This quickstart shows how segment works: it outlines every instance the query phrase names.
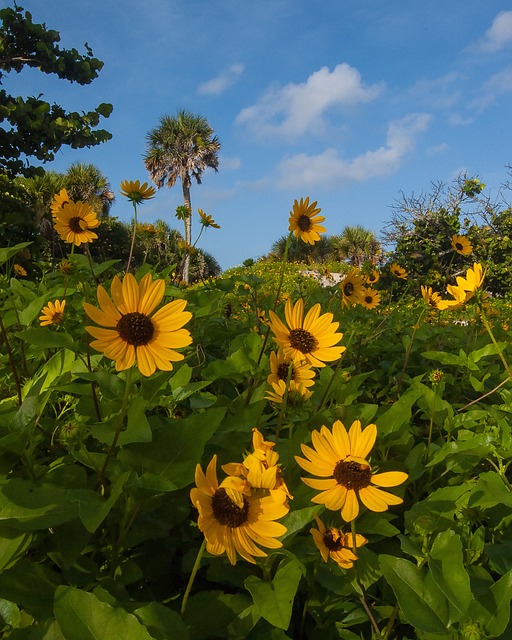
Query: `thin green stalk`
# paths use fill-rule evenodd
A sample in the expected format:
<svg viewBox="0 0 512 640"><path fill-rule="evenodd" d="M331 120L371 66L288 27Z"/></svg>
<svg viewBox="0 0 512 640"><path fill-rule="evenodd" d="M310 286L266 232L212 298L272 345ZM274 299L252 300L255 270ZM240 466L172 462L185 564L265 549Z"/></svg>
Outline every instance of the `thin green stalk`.
<svg viewBox="0 0 512 640"><path fill-rule="evenodd" d="M186 607L190 592L192 588L196 575L199 569L202 557L206 548L206 539L204 539L196 557L196 559L190 575L188 583L184 594L183 599L181 606L180 612L182 616L185 614Z"/></svg>
<svg viewBox="0 0 512 640"><path fill-rule="evenodd" d="M490 325L486 317L483 304L479 303L479 309L483 324L487 331L491 339L510 378L512 378L512 371L509 366L500 347L495 338Z"/></svg>
<svg viewBox="0 0 512 640"><path fill-rule="evenodd" d="M410 356L415 335L419 327L421 321L427 309L423 308L414 326L413 332L408 346L406 352L404 363L399 378L397 382L397 392L399 393L401 389L402 383Z"/></svg>
<svg viewBox="0 0 512 640"><path fill-rule="evenodd" d="M126 272L128 273L130 269L131 262L133 254L134 247L137 227L137 210L136 203L133 199L132 201L134 212L133 227L131 244L130 251L127 263Z"/></svg>
<svg viewBox="0 0 512 640"><path fill-rule="evenodd" d="M357 572L357 561L354 565L356 574L356 580L361 592L360 600L363 607L369 619L374 632L379 639L380 636L380 630L371 610L366 598L366 592L364 586L359 579ZM354 518L349 525L351 525L352 543L352 550L355 556L357 553L356 522Z"/></svg>
<svg viewBox="0 0 512 640"><path fill-rule="evenodd" d="M0 313L0 328L1 334L7 350L9 360L15 383L17 391L18 402L21 407L22 401L22 392L21 385L16 365L12 351L10 345L7 333L2 319L2 315Z"/></svg>
<svg viewBox="0 0 512 640"><path fill-rule="evenodd" d="M282 286L284 279L284 272L287 261L290 243L293 235L291 231L287 238L285 249L283 257L281 270L280 277L272 310L275 311L281 294ZM270 323L266 331L263 344L260 353L257 364L259 365L267 344L269 336L270 330Z"/></svg>
<svg viewBox="0 0 512 640"><path fill-rule="evenodd" d="M113 439L108 451L104 462L98 476L98 486L103 485L105 474L118 442L127 412L133 374L133 366L127 370L125 388L121 408L119 414L116 428Z"/></svg>

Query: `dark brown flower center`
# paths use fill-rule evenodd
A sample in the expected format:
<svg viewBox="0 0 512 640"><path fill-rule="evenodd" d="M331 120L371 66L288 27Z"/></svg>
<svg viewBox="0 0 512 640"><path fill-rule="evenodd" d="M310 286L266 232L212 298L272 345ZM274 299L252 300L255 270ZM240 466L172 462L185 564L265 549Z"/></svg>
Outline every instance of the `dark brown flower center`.
<svg viewBox="0 0 512 640"><path fill-rule="evenodd" d="M288 379L288 376L290 365L289 363L280 363L277 368L277 375L279 379L285 381L285 383ZM290 380L294 380L294 368L292 364L292 368L290 376Z"/></svg>
<svg viewBox="0 0 512 640"><path fill-rule="evenodd" d="M72 232L76 233L80 233L84 230L81 224L81 221L83 225L83 219L77 216L69 219L69 227Z"/></svg>
<svg viewBox="0 0 512 640"><path fill-rule="evenodd" d="M462 243L458 242L457 242L455 246L456 246L456 249L460 251L461 249L462 251L463 247Z"/></svg>
<svg viewBox="0 0 512 640"><path fill-rule="evenodd" d="M63 319L63 314L60 312L55 312L53 315L52 319L52 323L54 324L58 324L62 323Z"/></svg>
<svg viewBox="0 0 512 640"><path fill-rule="evenodd" d="M315 350L318 346L318 342L316 338L309 332L301 328L297 328L290 331L289 337L290 343L293 348L298 350L304 353L310 353Z"/></svg>
<svg viewBox="0 0 512 640"><path fill-rule="evenodd" d="M249 504L245 497L243 499L243 507L240 507L232 501L223 488L218 488L212 498L211 506L214 517L219 524L232 528L236 528L241 526L248 520Z"/></svg>
<svg viewBox="0 0 512 640"><path fill-rule="evenodd" d="M353 283L349 282L344 285L343 290L345 296L351 296L354 292L354 287Z"/></svg>
<svg viewBox="0 0 512 640"><path fill-rule="evenodd" d="M343 460L338 462L335 467L333 474L334 479L341 485L348 489L359 490L370 485L372 475L370 466L361 464L355 461L347 461Z"/></svg>
<svg viewBox="0 0 512 640"><path fill-rule="evenodd" d="M301 215L298 219L297 224L300 230L304 232L309 230L310 229L312 225L311 220L307 215Z"/></svg>
<svg viewBox="0 0 512 640"><path fill-rule="evenodd" d="M368 294L365 298L365 302L368 304L372 304L373 302L373 297L369 295Z"/></svg>
<svg viewBox="0 0 512 640"><path fill-rule="evenodd" d="M344 537L339 534L335 529L328 529L323 536L323 541L325 545L330 552L337 551L343 548Z"/></svg>
<svg viewBox="0 0 512 640"><path fill-rule="evenodd" d="M148 344L153 336L154 332L154 325L147 315L137 312L133 312L123 315L117 324L117 329L121 338L127 343L136 347Z"/></svg>

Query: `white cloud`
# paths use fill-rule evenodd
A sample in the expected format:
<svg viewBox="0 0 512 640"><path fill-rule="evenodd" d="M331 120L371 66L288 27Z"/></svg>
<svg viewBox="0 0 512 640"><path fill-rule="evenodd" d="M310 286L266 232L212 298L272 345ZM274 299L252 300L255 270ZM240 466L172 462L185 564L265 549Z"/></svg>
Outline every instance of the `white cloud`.
<svg viewBox="0 0 512 640"><path fill-rule="evenodd" d="M314 156L300 154L284 160L279 164L279 186L283 188L310 187L330 187L349 182L362 182L377 176L392 174L398 169L403 159L414 147L416 135L426 129L431 118L427 113L409 114L399 121L391 122L388 127L386 145L372 151L367 152L350 161L340 158L337 150L332 148L327 149L321 154Z"/></svg>
<svg viewBox="0 0 512 640"><path fill-rule="evenodd" d="M486 32L478 44L478 50L493 53L498 51L509 45L512 45L512 11L502 11L495 17L491 26Z"/></svg>
<svg viewBox="0 0 512 640"><path fill-rule="evenodd" d="M472 101L469 105L470 108L476 110L477 113L480 113L493 104L499 96L512 93L512 68L508 68L494 74L487 80L483 86L482 95Z"/></svg>
<svg viewBox="0 0 512 640"><path fill-rule="evenodd" d="M242 110L237 117L237 122L247 125L262 134L296 137L307 132L320 132L325 126L324 116L329 109L336 107L350 107L374 100L383 90L383 83L365 86L358 70L345 63L336 66L332 72L327 67L323 67L309 76L305 82L297 84L291 83L281 88L270 88L257 103Z"/></svg>
<svg viewBox="0 0 512 640"><path fill-rule="evenodd" d="M230 171L238 170L241 166L241 159L238 157L230 157L221 155L219 158L219 164L222 170L232 170Z"/></svg>
<svg viewBox="0 0 512 640"><path fill-rule="evenodd" d="M218 76L200 84L197 89L198 93L210 95L218 95L222 93L236 82L243 72L245 68L243 64L233 64L231 66Z"/></svg>

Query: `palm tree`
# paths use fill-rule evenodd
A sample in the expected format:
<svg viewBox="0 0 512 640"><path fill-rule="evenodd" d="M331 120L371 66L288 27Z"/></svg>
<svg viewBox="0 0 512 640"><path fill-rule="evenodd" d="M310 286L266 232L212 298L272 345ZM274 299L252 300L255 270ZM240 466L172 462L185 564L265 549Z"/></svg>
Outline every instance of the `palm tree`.
<svg viewBox="0 0 512 640"><path fill-rule="evenodd" d="M164 186L171 187L180 179L182 186L184 205L189 213L185 220L185 239L188 244L192 245L191 226L191 212L190 189L193 176L199 185L203 171L208 167L218 171L218 153L220 149L220 143L208 121L202 116L193 114L184 110L179 110L175 117L165 116L160 119L159 126L151 130L147 136L147 150L144 160L147 169L152 180L159 189ZM183 269L183 278L184 282L189 282L189 274L190 256L186 255Z"/></svg>
<svg viewBox="0 0 512 640"><path fill-rule="evenodd" d="M304 263L323 262L329 255L331 247L327 236L321 236L319 241L312 245L304 242L293 235L289 243L287 260L290 262L300 262ZM282 259L284 256L286 245L288 241L288 236L284 235L279 238L272 244L270 253L266 256L269 258Z"/></svg>
<svg viewBox="0 0 512 640"><path fill-rule="evenodd" d="M374 264L376 264L382 252L381 246L374 232L359 225L353 226L345 226L341 234L332 236L330 240L332 249L332 258L339 260L348 260L352 265L360 267L367 259Z"/></svg>
<svg viewBox="0 0 512 640"><path fill-rule="evenodd" d="M110 209L114 203L115 197L108 180L95 165L78 162L70 165L65 175L65 184L70 198L75 201L80 200L93 205L95 210L99 216L104 217L108 216Z"/></svg>

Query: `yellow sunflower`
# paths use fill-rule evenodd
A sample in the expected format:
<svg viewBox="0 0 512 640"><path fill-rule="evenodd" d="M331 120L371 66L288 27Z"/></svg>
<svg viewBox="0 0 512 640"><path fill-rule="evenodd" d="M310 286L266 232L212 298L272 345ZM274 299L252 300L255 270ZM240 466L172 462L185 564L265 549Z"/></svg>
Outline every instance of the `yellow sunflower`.
<svg viewBox="0 0 512 640"><path fill-rule="evenodd" d="M313 430L312 435L313 448L301 443L301 451L307 459L296 456L296 461L307 472L323 478L319 479L301 478L305 484L321 492L311 500L316 503L325 504L326 508L333 510L341 509L341 517L347 522L354 520L359 512L359 499L370 511L381 512L387 510L388 506L403 503L402 499L376 487L393 487L403 483L408 477L405 472L395 471L374 474L370 465L366 458L376 441L377 429L376 424L370 424L362 431L360 420L355 420L348 433L341 421L335 422L331 431L322 425L320 432Z"/></svg>
<svg viewBox="0 0 512 640"><path fill-rule="evenodd" d="M309 205L309 196L305 199L301 198L300 201L295 200L293 206L289 219L289 231L293 232L296 238L313 245L320 239L320 234L327 230L319 224L324 221L326 217L318 215L322 209L317 208L317 200Z"/></svg>
<svg viewBox="0 0 512 640"><path fill-rule="evenodd" d="M462 306L472 297L474 293L466 291L462 288L454 285L447 285L447 292L451 295L453 299L449 300L441 299L437 301L437 308L440 310L445 310L449 308L454 309L458 308Z"/></svg>
<svg viewBox="0 0 512 640"><path fill-rule="evenodd" d="M451 243L454 250L461 255L466 256L471 255L473 248L469 240L466 236L462 235L454 235L451 240Z"/></svg>
<svg viewBox="0 0 512 640"><path fill-rule="evenodd" d="M359 304L368 309L372 309L377 307L380 303L381 299L381 294L375 290L369 287L362 287L359 300Z"/></svg>
<svg viewBox="0 0 512 640"><path fill-rule="evenodd" d="M14 273L18 276L22 277L26 277L27 273L26 269L22 266L16 263L14 263L13 267Z"/></svg>
<svg viewBox="0 0 512 640"><path fill-rule="evenodd" d="M480 263L475 262L472 268L469 268L466 273L466 279L459 276L456 279L458 287L467 292L475 292L480 289L481 289L483 284L485 273Z"/></svg>
<svg viewBox="0 0 512 640"><path fill-rule="evenodd" d="M229 476L239 476L246 480L252 488L267 490L271 494L275 491L284 491L289 499L294 499L286 485L281 472L281 468L279 464L279 454L274 450L275 442L266 441L261 433L256 427L252 431L253 435L252 440L253 452L247 454L244 458L243 463L229 463L222 466L222 470Z"/></svg>
<svg viewBox="0 0 512 640"><path fill-rule="evenodd" d="M65 275L69 275L73 272L74 268L72 263L68 260L65 260L65 259L60 262L58 267L61 273Z"/></svg>
<svg viewBox="0 0 512 640"><path fill-rule="evenodd" d="M54 195L50 208L52 215L55 215L61 209L70 202L70 199L66 189L61 189L59 193Z"/></svg>
<svg viewBox="0 0 512 640"><path fill-rule="evenodd" d="M214 220L211 215L209 215L205 214L203 210L199 208L198 211L200 217L200 221L203 226L206 227L210 227L218 229L220 229L220 225L216 224Z"/></svg>
<svg viewBox="0 0 512 640"><path fill-rule="evenodd" d="M358 269L354 268L350 270L350 271L340 283L339 288L342 294L342 306L346 306L349 307L359 302L360 302L360 296L364 283L364 276L360 273Z"/></svg>
<svg viewBox="0 0 512 640"><path fill-rule="evenodd" d="M406 279L408 275L408 272L402 267L396 263L392 263L391 267L390 268L391 273L396 277L400 279Z"/></svg>
<svg viewBox="0 0 512 640"><path fill-rule="evenodd" d="M380 278L380 272L376 269L375 269L366 275L366 283L370 285L375 284Z"/></svg>
<svg viewBox="0 0 512 640"><path fill-rule="evenodd" d="M275 521L288 513L289 509L286 503L286 495L284 491L275 492L271 495L260 497L254 496L243 479L229 476L219 485L216 469L217 459L215 454L207 467L205 474L198 463L196 467L195 476L196 487L191 490L190 497L193 504L199 511L198 525L205 537L207 551L215 556L226 553L231 564L236 564L237 554L249 562L255 563L255 557L266 557L267 553L257 545L272 549L280 548L282 544L277 538L287 532L286 526Z"/></svg>
<svg viewBox="0 0 512 640"><path fill-rule="evenodd" d="M277 382L271 382L272 391L268 391L265 399L278 404L283 403L286 394L287 406L301 406L305 400L309 399L313 393L302 384L291 380L288 387L283 379Z"/></svg>
<svg viewBox="0 0 512 640"><path fill-rule="evenodd" d="M48 302L47 306L43 307L41 314L42 314L39 318L41 326L45 326L53 324L58 325L63 322L64 314L64 309L66 304L66 300L58 301L60 300L55 300L55 302Z"/></svg>
<svg viewBox="0 0 512 640"><path fill-rule="evenodd" d="M137 230L142 233L153 234L154 234L158 233L153 224L151 223L138 223L137 226Z"/></svg>
<svg viewBox="0 0 512 640"><path fill-rule="evenodd" d="M316 545L325 563L330 558L341 567L339 568L348 569L352 567L357 558L353 551L353 537L351 533L345 533L340 529L332 527L327 529L322 521L315 515L315 519L319 529L311 528L310 531ZM356 534L356 548L363 546L368 542L366 538L359 534Z"/></svg>
<svg viewBox="0 0 512 640"><path fill-rule="evenodd" d="M267 378L268 385L281 380L286 382L290 375L290 380L307 387L313 386L315 374L311 367L305 360L301 361L297 359L293 359L286 356L282 350L276 352L271 352L270 357L270 366L271 372Z"/></svg>
<svg viewBox="0 0 512 640"><path fill-rule="evenodd" d="M80 201L76 202L70 201L54 213L54 222L56 231L64 241L79 246L83 243L90 242L98 237L91 229L97 228L100 224L92 205Z"/></svg>
<svg viewBox="0 0 512 640"><path fill-rule="evenodd" d="M439 309L439 304L442 300L441 295L437 292L433 292L432 287L428 287L421 284L421 292L423 300L431 307Z"/></svg>
<svg viewBox="0 0 512 640"><path fill-rule="evenodd" d="M97 295L100 309L88 303L83 303L86 314L101 327L87 326L86 330L96 339L90 345L115 361L116 371L125 370L136 364L143 376L150 376L156 369L170 371L173 367L172 362L181 360L185 357L175 350L189 345L192 341L189 331L183 327L193 315L185 309L186 301L179 299L165 305L153 314L154 310L161 302L165 292L165 282L161 278L153 282L151 274L146 274L138 284L134 276L128 272L121 281L118 276L114 277L111 287L112 300L102 285L98 286Z"/></svg>
<svg viewBox="0 0 512 640"><path fill-rule="evenodd" d="M294 305L289 298L285 305L285 314L286 324L284 324L274 311L270 310L270 326L275 340L286 355L295 359L305 360L313 366L324 367L326 362L338 360L347 348L343 346L335 346L343 337L343 333L337 333L339 322L333 322L333 313L321 314L321 307L319 303L315 304L304 317L304 302L300 298Z"/></svg>
<svg viewBox="0 0 512 640"><path fill-rule="evenodd" d="M139 180L135 181L126 181L121 181L120 186L121 194L136 204L140 204L144 201L154 198L156 191L154 187L148 185L147 181L141 184Z"/></svg>

